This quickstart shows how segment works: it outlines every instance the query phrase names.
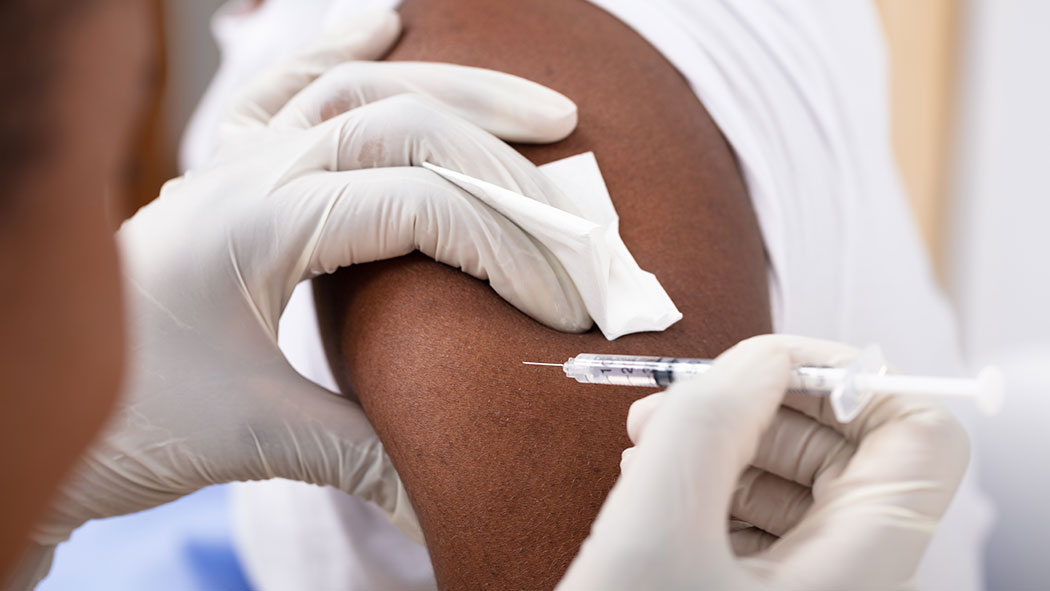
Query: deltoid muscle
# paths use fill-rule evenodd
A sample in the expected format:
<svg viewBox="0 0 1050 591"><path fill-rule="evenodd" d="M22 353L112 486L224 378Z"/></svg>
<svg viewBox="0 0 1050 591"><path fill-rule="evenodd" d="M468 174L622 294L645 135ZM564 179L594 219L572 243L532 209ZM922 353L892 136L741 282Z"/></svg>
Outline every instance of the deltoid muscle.
<svg viewBox="0 0 1050 591"><path fill-rule="evenodd" d="M425 533L439 583L445 588L553 588L567 567L619 472L620 452L628 445L624 423L629 403L652 390L596 388L521 365L522 360L561 360L582 352L713 357L741 339L770 330L766 267L758 225L730 149L683 78L658 52L621 22L583 0L536 0L527 3L478 0L408 0L401 8L406 32L389 59L442 61L497 69L535 80L569 96L579 105L579 127L569 138L552 146L516 146L536 164L593 150L619 215L621 236L640 266L655 275L685 317L664 332L628 335L609 343L597 330L581 335L559 333L539 325L497 297L485 283L416 255L389 262L357 266L318 282L317 300L328 353L342 390L358 396L404 480Z"/></svg>

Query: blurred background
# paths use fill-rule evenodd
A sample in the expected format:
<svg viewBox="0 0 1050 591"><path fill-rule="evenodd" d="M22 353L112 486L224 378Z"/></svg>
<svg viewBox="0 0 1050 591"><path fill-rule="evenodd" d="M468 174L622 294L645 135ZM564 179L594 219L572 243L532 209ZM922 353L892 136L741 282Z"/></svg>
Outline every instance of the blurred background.
<svg viewBox="0 0 1050 591"><path fill-rule="evenodd" d="M1050 54L1050 3L1033 0L878 0L891 51L894 145L917 220L940 279L957 312L966 352L974 366L996 363L1009 375L1009 400L1003 413L991 422L977 421L976 446L982 488L996 500L996 523L989 540L985 570L990 589L1050 589L1050 510L1033 515L1029 509L1050 496L1050 438L1042 427L1050 413L1050 335L1050 272L1041 257L1050 253L1050 165L1047 158L1050 133L1050 77L1044 61ZM46 590L139 590L248 589L231 547L226 490L219 486L143 514L89 524L60 548L53 573L40 588ZM218 0L147 0L155 4L156 39L164 57L154 94L154 105L138 139L140 160L127 177L125 216L154 197L163 181L178 174L178 139L218 64L218 51L210 31L209 18L222 3Z"/></svg>

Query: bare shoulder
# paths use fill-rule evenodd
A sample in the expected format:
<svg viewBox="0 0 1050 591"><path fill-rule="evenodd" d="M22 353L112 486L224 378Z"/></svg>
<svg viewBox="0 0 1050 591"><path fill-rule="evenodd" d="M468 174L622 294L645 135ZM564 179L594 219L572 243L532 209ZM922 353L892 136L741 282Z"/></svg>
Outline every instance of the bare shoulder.
<svg viewBox="0 0 1050 591"><path fill-rule="evenodd" d="M619 452L628 444L623 423L631 400L648 392L575 384L558 371L521 366L522 360L561 361L581 351L711 356L745 337L770 330L765 261L758 225L731 149L679 73L654 49L624 24L583 0L407 0L401 9L407 31L390 59L441 61L493 68L530 78L563 92L580 106L580 127L571 137L554 146L518 146L525 155L538 164L587 150L594 151L621 219L622 237L642 267L656 274L685 317L664 333L627 336L610 344L598 333L563 335L537 324L501 300L486 284L418 255L351 268L317 282L318 308L329 357L342 388L357 394L402 474L420 518L442 588L552 588L575 554L618 471Z"/></svg>

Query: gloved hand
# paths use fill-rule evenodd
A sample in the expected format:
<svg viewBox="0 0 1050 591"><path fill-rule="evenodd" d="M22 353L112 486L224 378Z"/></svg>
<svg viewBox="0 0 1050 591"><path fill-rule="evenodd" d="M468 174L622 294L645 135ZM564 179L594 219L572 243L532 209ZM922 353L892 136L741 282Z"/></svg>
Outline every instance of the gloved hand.
<svg viewBox="0 0 1050 591"><path fill-rule="evenodd" d="M504 143L461 116L515 140L556 141L575 127L575 105L559 93L519 78L490 71L436 64L355 64L335 67L313 87L309 82L339 62L379 58L399 36L398 16L390 11L361 19L333 32L303 56L284 63L244 97L224 128L222 145L208 166L165 184L160 197L124 224L117 235L126 279L130 345L125 399L103 434L72 474L34 538L37 544L19 579L29 583L46 572L49 550L87 520L133 512L162 504L211 484L279 477L333 486L377 503L400 528L420 539L416 519L395 471L360 407L304 379L293 370L277 347L277 322L296 283L345 265L404 255L416 249L491 283L509 301L554 327L582 331L591 323L564 271L521 230L434 173L416 166L424 160L513 188L538 199L564 199L533 165ZM325 109L348 110L325 121L307 117L308 98L325 98L320 88L353 97ZM455 114L441 103L455 102Z"/></svg>
<svg viewBox="0 0 1050 591"><path fill-rule="evenodd" d="M965 470L970 449L963 429L946 411L932 403L880 396L851 424L836 423L826 400L792 394L781 404L793 364L839 364L857 353L847 346L798 337L768 336L747 340L722 355L705 375L634 403L628 417L628 432L635 446L624 453L621 475L559 589L894 589L912 586L919 561Z"/></svg>

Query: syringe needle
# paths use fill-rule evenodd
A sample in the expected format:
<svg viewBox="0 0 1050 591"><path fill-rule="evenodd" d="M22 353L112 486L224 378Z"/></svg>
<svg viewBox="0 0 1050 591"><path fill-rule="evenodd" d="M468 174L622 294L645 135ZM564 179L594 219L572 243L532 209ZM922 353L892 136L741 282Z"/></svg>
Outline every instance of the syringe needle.
<svg viewBox="0 0 1050 591"><path fill-rule="evenodd" d="M563 367L563 364L559 363L554 363L532 362L524 361L523 364L527 365L544 366L548 366Z"/></svg>

